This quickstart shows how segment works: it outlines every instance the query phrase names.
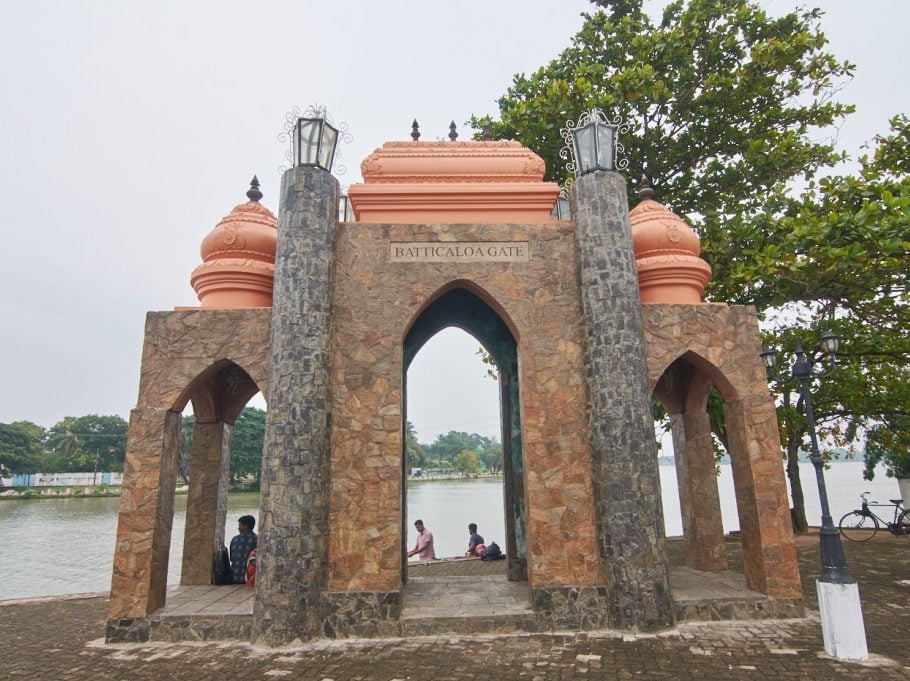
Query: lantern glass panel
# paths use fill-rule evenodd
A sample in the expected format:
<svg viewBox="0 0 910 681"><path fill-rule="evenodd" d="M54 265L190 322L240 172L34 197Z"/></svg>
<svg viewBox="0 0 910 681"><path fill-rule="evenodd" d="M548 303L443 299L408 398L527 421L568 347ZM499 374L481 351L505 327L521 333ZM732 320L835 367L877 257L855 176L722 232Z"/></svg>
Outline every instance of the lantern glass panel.
<svg viewBox="0 0 910 681"><path fill-rule="evenodd" d="M597 143L597 155L596 168L603 170L613 170L613 162L614 136L615 130L612 126L596 125Z"/></svg>
<svg viewBox="0 0 910 681"><path fill-rule="evenodd" d="M836 354L839 348L839 339L830 329L824 334L822 335L821 340L822 347L825 352L830 355Z"/></svg>
<svg viewBox="0 0 910 681"><path fill-rule="evenodd" d="M575 148L575 157L579 174L584 174L596 168L597 158L595 128L594 124L590 124L573 130L573 140Z"/></svg>
<svg viewBox="0 0 910 681"><path fill-rule="evenodd" d="M297 138L297 163L301 165L316 165L318 161L318 156L320 137L320 131L323 121L316 119L298 119Z"/></svg>
<svg viewBox="0 0 910 681"><path fill-rule="evenodd" d="M323 123L323 135L322 142L319 153L318 165L323 168L330 171L332 167L338 135L338 131L333 127L327 123Z"/></svg>
<svg viewBox="0 0 910 681"><path fill-rule="evenodd" d="M557 200L553 210L551 214L551 218L557 220L570 220L570 204L568 199L564 197L559 197Z"/></svg>

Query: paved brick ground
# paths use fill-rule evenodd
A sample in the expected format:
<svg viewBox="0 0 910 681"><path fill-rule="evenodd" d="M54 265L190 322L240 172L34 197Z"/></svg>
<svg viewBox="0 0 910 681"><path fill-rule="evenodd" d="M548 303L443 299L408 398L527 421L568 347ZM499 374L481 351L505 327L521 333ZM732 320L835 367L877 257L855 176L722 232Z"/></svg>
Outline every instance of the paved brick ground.
<svg viewBox="0 0 910 681"><path fill-rule="evenodd" d="M62 680L67 679L244 679L419 680L457 681L490 677L499 680L545 681L569 679L671 679L707 681L718 679L760 679L873 680L910 679L910 649L907 645L910 600L910 570L910 539L881 536L865 544L844 543L850 568L860 584L871 660L862 664L841 662L825 658L817 615L803 619L683 625L655 636L624 636L610 632L507 636L443 637L387 641L323 641L295 649L277 650L257 649L246 644L170 644L110 646L102 645L106 600L98 598L0 603L0 679ZM818 573L817 537L800 541L799 552L807 604L815 609L814 575Z"/></svg>

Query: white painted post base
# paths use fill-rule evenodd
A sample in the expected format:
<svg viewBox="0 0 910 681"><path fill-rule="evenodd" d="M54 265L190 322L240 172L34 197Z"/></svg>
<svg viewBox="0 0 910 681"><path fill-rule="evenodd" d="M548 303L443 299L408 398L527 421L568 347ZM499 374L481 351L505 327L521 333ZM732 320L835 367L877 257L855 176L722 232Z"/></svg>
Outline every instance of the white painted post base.
<svg viewBox="0 0 910 681"><path fill-rule="evenodd" d="M904 479L902 478L897 480L901 497L903 501L903 506L905 509L910 508L910 479Z"/></svg>
<svg viewBox="0 0 910 681"><path fill-rule="evenodd" d="M864 660L869 659L859 593L858 584L838 584L816 580L818 599L824 643L826 653L839 659L850 660Z"/></svg>

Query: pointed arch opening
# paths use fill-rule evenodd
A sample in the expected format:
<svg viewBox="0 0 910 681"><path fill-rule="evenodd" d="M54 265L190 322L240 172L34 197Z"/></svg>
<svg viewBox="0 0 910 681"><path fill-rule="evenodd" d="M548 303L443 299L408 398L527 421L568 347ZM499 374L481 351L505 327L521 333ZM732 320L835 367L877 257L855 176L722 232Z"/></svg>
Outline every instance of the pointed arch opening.
<svg viewBox="0 0 910 681"><path fill-rule="evenodd" d="M211 584L213 553L236 533L236 524L229 522L228 516L252 515L260 518L258 483L260 477L266 410L247 406L251 403L265 405L259 386L243 367L229 359L221 359L200 372L183 390L173 405L177 434L165 440L174 443L176 451L167 455L176 458L176 497L171 505L173 512L170 567L179 567L179 582L182 586ZM250 488L247 492L228 495L232 488ZM177 581L175 575L168 581Z"/></svg>
<svg viewBox="0 0 910 681"><path fill-rule="evenodd" d="M511 581L527 580L526 538L526 509L523 476L522 440L518 364L518 344L513 328L504 312L486 292L469 282L453 282L433 295L411 321L403 339L403 382L404 387L402 427L407 430L407 374L415 357L428 341L445 329L452 327L462 330L474 338L495 362L498 376L500 423L500 441L502 449L503 509L505 533L504 548L508 558L508 576ZM404 554L408 549L407 452L402 451L402 545ZM407 581L407 556L402 561L402 580ZM402 436L403 450L407 447L407 432ZM464 519L465 527L471 519ZM467 545L466 530L464 538Z"/></svg>
<svg viewBox="0 0 910 681"><path fill-rule="evenodd" d="M729 527L725 527L721 501L735 501L731 486L730 467L721 468L718 476L718 462L715 456L715 436L712 429L712 418L727 399L736 399L736 390L718 368L695 352L687 351L678 356L662 373L653 388L653 394L665 410L669 424L667 435L663 438L662 449L672 448L673 469L663 468L663 495L667 536L682 533L686 565L696 570L715 571L727 570L729 565L724 540L725 530L739 530L735 518L726 518ZM678 509L668 507L678 499ZM675 489L668 488L672 483L675 470Z"/></svg>

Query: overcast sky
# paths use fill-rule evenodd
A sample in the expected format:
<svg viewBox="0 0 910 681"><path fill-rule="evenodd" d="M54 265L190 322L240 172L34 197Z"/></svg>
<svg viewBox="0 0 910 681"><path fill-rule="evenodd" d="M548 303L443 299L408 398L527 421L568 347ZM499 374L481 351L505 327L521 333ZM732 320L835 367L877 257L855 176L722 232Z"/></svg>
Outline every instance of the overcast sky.
<svg viewBox="0 0 910 681"><path fill-rule="evenodd" d="M0 237L0 423L26 419L48 427L66 415L119 414L125 417L135 404L145 312L198 304L188 278L198 263L201 238L244 197L253 173L262 181L263 204L275 211L285 148L277 139L290 108L324 104L336 122L347 122L354 141L342 149L343 186L359 181L359 162L386 140L408 139L412 119L419 119L424 140L443 138L454 119L464 140L471 135L464 123L471 115L496 114L496 102L517 72L530 72L557 55L581 25L580 13L593 7L585 0L502 0L456 3L410 0L241 2L233 0L148 2L51 0L0 0L0 191L4 197ZM841 129L839 142L850 154L886 128L889 117L910 110L910 96L902 66L910 2L828 0L823 24L834 53L857 64L857 76L841 95L859 110ZM411 366L409 414L423 442L451 429L498 435L497 389L473 355L478 344L457 331L431 341ZM777 13L794 5L776 0L766 4Z"/></svg>

